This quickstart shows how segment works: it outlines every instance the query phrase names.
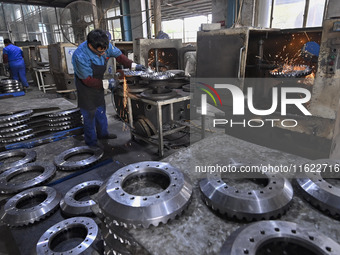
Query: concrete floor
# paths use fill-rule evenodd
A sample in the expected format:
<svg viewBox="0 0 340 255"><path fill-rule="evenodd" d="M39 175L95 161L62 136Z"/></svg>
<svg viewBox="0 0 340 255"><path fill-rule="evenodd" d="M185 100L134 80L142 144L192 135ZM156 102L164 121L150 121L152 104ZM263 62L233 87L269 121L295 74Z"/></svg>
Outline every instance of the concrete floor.
<svg viewBox="0 0 340 255"><path fill-rule="evenodd" d="M227 164L231 158L241 161L256 163L261 162L275 164L300 164L309 160L300 157L252 144L229 136L216 133L209 133L207 138L196 143L187 148L166 151L166 157L159 159L156 148L149 145L141 144L131 140L130 133L121 122L116 120L115 113L111 103L110 95L106 95L109 127L112 133L118 134L118 138L102 145L105 151L105 158L113 160L109 163L53 186L62 194L78 183L89 180L98 179L104 180L122 166L136 162L150 160L161 160L170 163L181 170L189 176L194 186L193 198L188 208L182 216L166 225L144 229L133 229L129 231L134 237L139 242L152 254L218 254L225 240L233 231L247 223L228 219L214 212L203 203L198 186L199 179L205 176L194 172L195 166L218 164ZM340 222L327 216L308 204L299 195L295 193L291 209L280 219L298 223L303 226L315 228L340 244ZM31 108L36 108L58 106L61 110L76 107L76 101L57 97L57 95L51 91L45 94L33 87L25 96L0 100L1 106L0 113ZM41 234L50 226L63 219L59 209L57 212L36 224L26 227L11 230L21 254L30 254ZM67 149L85 144L81 137L72 137L67 139L34 148L38 155L37 161L52 161L54 156ZM58 173L51 182L65 178L65 173Z"/></svg>

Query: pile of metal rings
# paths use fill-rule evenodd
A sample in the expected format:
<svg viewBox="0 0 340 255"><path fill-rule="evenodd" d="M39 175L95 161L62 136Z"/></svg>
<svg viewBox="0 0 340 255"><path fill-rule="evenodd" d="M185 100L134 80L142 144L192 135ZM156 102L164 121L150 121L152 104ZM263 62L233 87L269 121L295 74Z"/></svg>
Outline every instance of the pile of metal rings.
<svg viewBox="0 0 340 255"><path fill-rule="evenodd" d="M7 79L4 79L0 80L0 94L10 93L23 91L23 87L21 83L20 82L16 80Z"/></svg>
<svg viewBox="0 0 340 255"><path fill-rule="evenodd" d="M70 129L82 126L82 120L80 112L78 108L74 108L76 109L72 109L43 115L33 116L33 110L26 110L8 113L6 114L0 114L0 144L6 144L18 142L41 136L46 134Z"/></svg>

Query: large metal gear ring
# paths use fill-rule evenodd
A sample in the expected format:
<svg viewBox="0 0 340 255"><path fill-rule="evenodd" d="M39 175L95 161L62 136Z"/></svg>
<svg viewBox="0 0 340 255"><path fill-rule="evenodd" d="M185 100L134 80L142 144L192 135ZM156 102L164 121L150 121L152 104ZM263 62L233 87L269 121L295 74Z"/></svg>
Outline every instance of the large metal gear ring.
<svg viewBox="0 0 340 255"><path fill-rule="evenodd" d="M230 217L249 221L256 220L269 219L279 217L285 213L288 208L293 197L293 189L289 181L280 175L267 175L267 179L260 179L267 181L267 185L263 188L256 190L247 189L241 190L227 184L223 180L220 175L211 175L200 181L200 187L205 203L214 210L218 210L222 214L226 214Z"/></svg>
<svg viewBox="0 0 340 255"><path fill-rule="evenodd" d="M86 217L74 217L62 221L54 225L47 230L40 238L36 246L36 252L38 255L42 254L47 255L59 255L64 254L81 255L95 255L99 254L95 247L99 239L99 232L98 227L96 223L93 219ZM64 241L71 238L75 238L83 240L81 243L77 244L72 243L66 246L62 245Z"/></svg>
<svg viewBox="0 0 340 255"><path fill-rule="evenodd" d="M56 171L56 167L54 165L46 163L31 163L12 168L0 174L0 193L6 194L11 193L15 193L41 184L51 179L54 175ZM28 172L34 172L38 171L42 173L41 174L30 179L29 180L12 182L12 179L15 177Z"/></svg>
<svg viewBox="0 0 340 255"><path fill-rule="evenodd" d="M220 252L220 255L237 255L276 254L317 254L323 255L340 254L340 245L325 235L313 229L304 228L293 222L281 221L260 221L240 228L233 233L231 235L224 244Z"/></svg>
<svg viewBox="0 0 340 255"><path fill-rule="evenodd" d="M33 114L33 110L25 110L27 111L22 111L14 112L6 114L0 114L0 123L6 122L10 122L12 121L21 119L29 117Z"/></svg>
<svg viewBox="0 0 340 255"><path fill-rule="evenodd" d="M188 177L176 168L167 163L161 162L147 161L129 165L120 169L113 174L94 197L95 200L105 216L125 227L143 227L147 228L151 225L157 226L161 223L165 224L169 221L182 213L189 203L192 195L192 186ZM132 181L144 177L153 178L155 181L162 182L161 186L164 190L158 193L150 195L140 195L134 194L125 190L127 184Z"/></svg>
<svg viewBox="0 0 340 255"><path fill-rule="evenodd" d="M91 207L96 203L92 199L82 200L83 197L87 197L94 194L98 192L99 189L103 182L98 180L92 180L94 181L89 181L81 183L75 186L68 191L63 199L61 200L60 205L62 211L65 215L72 216L79 216L83 215L84 216L93 214Z"/></svg>
<svg viewBox="0 0 340 255"><path fill-rule="evenodd" d="M340 188L335 186L330 183L330 179L337 177L334 179L339 179L340 161L338 161L327 159L320 159L307 163L306 166L311 167L304 172L305 177L296 179L298 185L297 186L301 192L303 197L313 205L328 213L333 216L340 216ZM314 165L315 166L314 170L309 169ZM321 166L322 168L317 167Z"/></svg>
<svg viewBox="0 0 340 255"><path fill-rule="evenodd" d="M35 161L36 159L37 154L34 150L20 149L18 150L13 150L7 151L0 153L0 173L1 173L11 168L13 168L19 166ZM21 159L14 162L6 163L2 161L15 157L22 157Z"/></svg>
<svg viewBox="0 0 340 255"><path fill-rule="evenodd" d="M60 170L69 171L85 168L90 166L94 164L101 159L104 153L103 152L100 148L93 148L86 146L80 146L82 147L78 147L72 148L61 153L57 156L54 159L54 163ZM91 156L85 159L76 161L68 161L69 158L75 155L81 154L85 154L86 153L91 154Z"/></svg>
<svg viewBox="0 0 340 255"><path fill-rule="evenodd" d="M50 187L42 186L44 187L38 187L26 190L21 192L8 200L4 206L0 214L0 218L2 222L9 226L14 227L22 226L32 224L37 221L43 219L55 211L58 207L61 197L61 196L54 188Z"/></svg>

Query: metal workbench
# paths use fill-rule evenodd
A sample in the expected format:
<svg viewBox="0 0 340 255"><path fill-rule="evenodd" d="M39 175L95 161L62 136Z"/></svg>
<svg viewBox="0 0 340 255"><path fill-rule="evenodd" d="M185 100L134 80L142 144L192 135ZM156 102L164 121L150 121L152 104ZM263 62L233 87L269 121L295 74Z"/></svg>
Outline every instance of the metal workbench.
<svg viewBox="0 0 340 255"><path fill-rule="evenodd" d="M133 96L128 96L127 100L128 112L129 123L131 128L131 135L136 137L148 143L158 147L158 152L160 157L164 157L164 136L172 134L180 131L186 128L187 126L179 124L178 122L174 121L174 114L173 105L176 103L182 102L190 99L190 93L186 92L182 90L175 90L178 95L173 98L162 100L152 100L148 99L138 96L139 97ZM131 100L137 100L157 107L157 125L156 129L158 133L148 138L140 135L133 131L134 125L132 105ZM163 129L163 121L162 106L166 105L170 105L170 121L172 125L176 123L179 126L164 132ZM157 142L153 141L157 138Z"/></svg>

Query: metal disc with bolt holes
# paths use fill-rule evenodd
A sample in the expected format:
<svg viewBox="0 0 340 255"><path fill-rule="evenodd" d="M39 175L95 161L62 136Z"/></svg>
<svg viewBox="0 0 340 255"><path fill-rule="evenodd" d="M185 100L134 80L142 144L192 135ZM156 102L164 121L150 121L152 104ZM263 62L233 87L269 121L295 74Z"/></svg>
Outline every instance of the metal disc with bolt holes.
<svg viewBox="0 0 340 255"><path fill-rule="evenodd" d="M54 117L58 117L69 116L74 114L78 114L80 113L80 109L78 108L73 108L75 109L71 109L57 112L53 113L47 114L47 117L53 118Z"/></svg>
<svg viewBox="0 0 340 255"><path fill-rule="evenodd" d="M219 255L242 255L247 254L251 255L266 254L298 254L323 255L340 254L340 245L328 237L312 228L305 228L293 222L281 221L261 221L259 222L253 223L240 228L230 235L222 247Z"/></svg>
<svg viewBox="0 0 340 255"><path fill-rule="evenodd" d="M170 220L181 214L188 205L192 195L192 185L190 179L184 174L176 168L168 163L149 161L131 164L120 169L113 174L100 189L98 193L93 198L96 202L104 215L109 218L115 223L125 227L142 227L147 228L151 225L157 226L161 223L165 224ZM153 187L144 187L147 185L136 185L138 190L132 190L129 184L146 179L153 180L154 184L158 184L157 188ZM141 188L144 189L141 193Z"/></svg>
<svg viewBox="0 0 340 255"><path fill-rule="evenodd" d="M65 196L60 202L60 207L62 211L65 215L71 216L92 215L93 213L91 207L96 203L92 199L82 200L83 197L88 197L93 194L97 193L100 187L103 183L102 181L95 180L91 181L87 181L79 184L75 186L68 191Z"/></svg>
<svg viewBox="0 0 340 255"><path fill-rule="evenodd" d="M329 182L333 180L339 179L340 171L340 161L337 161L329 159L322 159L318 160L312 161L304 165L307 167L304 172L305 177L296 179L298 189L301 191L302 195L308 202L333 216L340 216L340 188L335 186ZM314 170L310 169L313 167Z"/></svg>
<svg viewBox="0 0 340 255"><path fill-rule="evenodd" d="M54 158L54 163L57 167L58 169L66 171L70 171L85 168L90 166L94 164L99 161L102 157L104 153L100 148L94 148L86 146L79 146L81 147L77 147L69 149L61 153ZM86 154L84 153L91 154L88 158L80 160L74 161L67 160L71 157L80 154Z"/></svg>
<svg viewBox="0 0 340 255"><path fill-rule="evenodd" d="M36 252L38 255L42 254L49 255L55 254L54 255L68 254L77 255L81 254L84 255L92 255L99 254L95 247L100 237L99 231L98 227L96 223L93 219L86 217L74 217L62 221L54 225L48 229L46 231L40 238L36 246ZM82 240L80 244L78 240Z"/></svg>
<svg viewBox="0 0 340 255"><path fill-rule="evenodd" d="M43 219L55 211L58 207L61 197L61 196L54 188L50 187L43 186L26 190L19 193L8 200L1 211L0 216L1 221L5 224L12 227L24 226L25 225L32 224Z"/></svg>
<svg viewBox="0 0 340 255"><path fill-rule="evenodd" d="M289 181L280 175L266 175L268 179L260 179L267 181L267 185L259 190L249 189L245 189L241 190L235 187L229 185L218 175L211 175L200 181L200 189L203 195L203 199L208 206L214 210L218 210L222 214L242 220L250 221L255 220L269 219L279 217L284 214L289 207L293 197L293 189Z"/></svg>
<svg viewBox="0 0 340 255"><path fill-rule="evenodd" d="M7 151L0 153L0 173L4 172L6 170L26 164L35 161L37 155L35 151L33 150L24 149L20 149L18 150L13 150ZM16 161L7 163L3 161L12 158L17 158L15 157L20 157L22 158Z"/></svg>
<svg viewBox="0 0 340 255"><path fill-rule="evenodd" d="M16 120L18 120L29 117L33 114L33 110L24 110L26 111L11 112L13 113L4 114L0 114L0 123L6 122L10 122Z"/></svg>
<svg viewBox="0 0 340 255"><path fill-rule="evenodd" d="M0 174L0 193L6 194L11 193L15 193L44 183L51 179L54 175L56 171L56 167L54 165L47 163L41 163L35 162L37 163L30 163L20 166L12 168ZM12 179L15 177L19 179L18 176L29 173L27 172L42 172L37 176L32 176L27 180L18 180L14 182Z"/></svg>

